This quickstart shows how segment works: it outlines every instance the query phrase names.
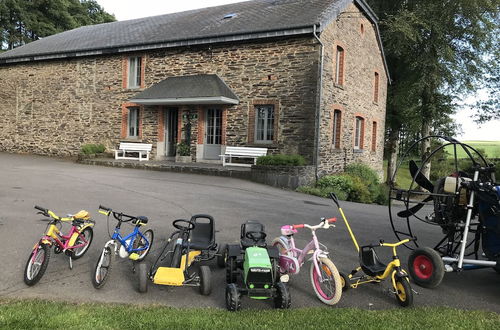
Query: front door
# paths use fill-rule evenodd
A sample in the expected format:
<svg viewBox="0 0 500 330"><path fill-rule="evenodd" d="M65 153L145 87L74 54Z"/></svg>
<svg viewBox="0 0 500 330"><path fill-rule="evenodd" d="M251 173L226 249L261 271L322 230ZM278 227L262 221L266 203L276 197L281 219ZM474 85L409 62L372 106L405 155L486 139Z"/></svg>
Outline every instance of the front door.
<svg viewBox="0 0 500 330"><path fill-rule="evenodd" d="M178 132L178 108L170 108L166 110L165 117L165 156L172 157L176 155L176 148Z"/></svg>
<svg viewBox="0 0 500 330"><path fill-rule="evenodd" d="M207 108L206 111L205 135L204 152L204 159L211 160L219 160L221 151L222 131L222 110L219 108Z"/></svg>

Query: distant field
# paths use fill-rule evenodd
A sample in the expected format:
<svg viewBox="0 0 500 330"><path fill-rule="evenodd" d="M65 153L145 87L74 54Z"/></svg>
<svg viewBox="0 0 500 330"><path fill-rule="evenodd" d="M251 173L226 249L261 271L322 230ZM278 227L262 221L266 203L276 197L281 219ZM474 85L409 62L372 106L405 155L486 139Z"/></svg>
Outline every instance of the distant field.
<svg viewBox="0 0 500 330"><path fill-rule="evenodd" d="M500 141L460 141L476 149L481 149L486 153L486 157L491 158L500 158ZM465 151L461 148L457 148L457 154L458 158L467 158ZM446 149L447 153L453 154L453 149L450 145Z"/></svg>

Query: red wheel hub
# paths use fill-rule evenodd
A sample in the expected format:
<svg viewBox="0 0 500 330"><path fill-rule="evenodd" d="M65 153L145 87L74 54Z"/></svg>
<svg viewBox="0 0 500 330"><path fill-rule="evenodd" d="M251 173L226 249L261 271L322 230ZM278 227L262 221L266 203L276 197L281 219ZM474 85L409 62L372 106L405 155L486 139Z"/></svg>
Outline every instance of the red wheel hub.
<svg viewBox="0 0 500 330"><path fill-rule="evenodd" d="M421 279L428 279L432 276L433 272L433 264L430 258L424 255L419 255L414 259L413 264L413 270L416 276L420 278Z"/></svg>

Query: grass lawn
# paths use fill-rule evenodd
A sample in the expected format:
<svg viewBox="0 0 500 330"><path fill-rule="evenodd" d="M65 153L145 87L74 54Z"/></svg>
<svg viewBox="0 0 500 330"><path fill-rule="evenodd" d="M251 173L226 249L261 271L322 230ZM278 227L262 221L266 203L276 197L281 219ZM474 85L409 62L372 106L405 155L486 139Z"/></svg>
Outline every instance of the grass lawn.
<svg viewBox="0 0 500 330"><path fill-rule="evenodd" d="M126 305L102 304L73 304L34 300L15 301L11 300L0 300L0 328L16 329L37 328L92 329L167 328L202 329L208 328L227 329L278 329L282 328L301 329L365 329L369 328L380 329L392 328L397 329L500 329L500 314L481 311L466 311L442 307L438 308L422 307L410 309L398 308L387 310L370 311L350 308L338 308L332 307L283 310L245 310L235 313L219 309L178 309L156 306L142 307Z"/></svg>
<svg viewBox="0 0 500 330"><path fill-rule="evenodd" d="M481 149L485 151L486 157L491 158L500 158L500 141L460 141L476 149ZM457 148L457 154L458 158L463 158L468 157L462 148ZM446 148L447 152L453 155L453 148L450 146Z"/></svg>

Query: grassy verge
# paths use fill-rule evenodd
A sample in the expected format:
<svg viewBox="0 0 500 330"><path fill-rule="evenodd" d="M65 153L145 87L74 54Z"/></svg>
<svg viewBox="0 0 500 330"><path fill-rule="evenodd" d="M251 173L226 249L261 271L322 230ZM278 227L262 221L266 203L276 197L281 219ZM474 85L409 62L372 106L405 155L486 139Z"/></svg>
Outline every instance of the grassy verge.
<svg viewBox="0 0 500 330"><path fill-rule="evenodd" d="M492 312L476 311L466 311L442 307L438 308L423 307L411 309L398 308L387 310L369 311L351 308L311 308L287 310L245 310L235 313L219 309L178 309L155 306L144 307L124 305L105 304L73 304L33 300L19 301L2 300L0 304L0 328L16 329L37 328L96 329L165 328L203 329L207 328L230 329L276 329L280 328L305 329L334 329L338 328L349 329L382 329L386 328L403 329L446 329L500 329L500 315Z"/></svg>
<svg viewBox="0 0 500 330"><path fill-rule="evenodd" d="M500 141L461 141L464 143L474 148L483 150L488 158L500 158ZM462 148L457 148L457 158L466 158L467 156L465 152ZM453 148L450 146L444 149L453 156Z"/></svg>

